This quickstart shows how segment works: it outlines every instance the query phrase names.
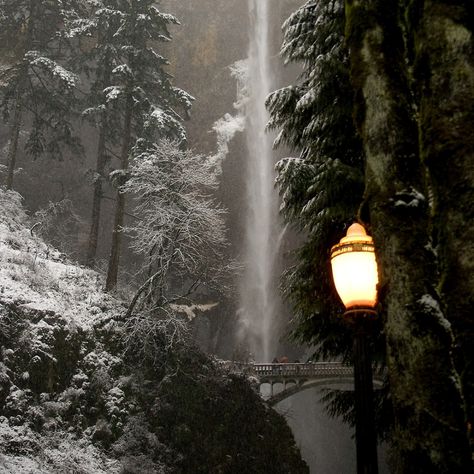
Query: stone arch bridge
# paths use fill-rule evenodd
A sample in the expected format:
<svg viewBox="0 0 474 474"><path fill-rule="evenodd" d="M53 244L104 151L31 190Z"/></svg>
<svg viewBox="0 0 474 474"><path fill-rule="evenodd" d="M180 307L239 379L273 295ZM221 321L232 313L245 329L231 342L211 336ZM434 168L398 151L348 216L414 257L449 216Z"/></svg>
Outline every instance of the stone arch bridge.
<svg viewBox="0 0 474 474"><path fill-rule="evenodd" d="M353 367L337 362L319 362L315 363L259 363L239 364L239 371L256 379L260 393L263 385L268 384L270 387L270 395L266 400L268 404L272 406L297 393L312 387L339 384L349 385L353 386ZM374 387L381 387L383 372L374 368ZM283 390L275 391L275 385L281 385Z"/></svg>

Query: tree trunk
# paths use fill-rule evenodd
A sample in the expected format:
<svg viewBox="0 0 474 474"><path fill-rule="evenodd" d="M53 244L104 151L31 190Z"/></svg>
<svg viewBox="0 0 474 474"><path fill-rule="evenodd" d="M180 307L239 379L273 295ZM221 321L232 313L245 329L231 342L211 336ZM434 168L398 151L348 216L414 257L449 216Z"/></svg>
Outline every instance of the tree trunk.
<svg viewBox="0 0 474 474"><path fill-rule="evenodd" d="M118 274L122 237L122 229L124 220L125 206L126 203L125 194L120 191L120 187L123 183L120 178L118 185L114 224L112 236L112 241L105 290L110 291L116 288L118 278ZM121 152L121 168L125 173L128 169L128 165L132 134L133 98L132 92L128 92L127 96L123 131L124 135Z"/></svg>
<svg viewBox="0 0 474 474"><path fill-rule="evenodd" d="M88 242L87 257L87 263L90 267L94 265L96 255L100 220L101 206L102 197L103 177L106 161L106 148L105 131L102 124L100 132L98 146L96 171L96 175L94 183L94 191L92 209L91 225Z"/></svg>
<svg viewBox="0 0 474 474"><path fill-rule="evenodd" d="M11 126L10 139L7 157L7 174L5 180L6 189L11 190L13 186L14 174L16 166L16 161L18 149L18 144L21 127L23 109L21 101L22 101L26 82L28 77L28 66L22 65L21 64L17 88L15 94L15 107L12 125ZM35 5L36 7L35 0L30 0L29 5L29 14L27 32L25 44L23 51L23 55L28 51L33 43L34 37L34 19L36 14Z"/></svg>
<svg viewBox="0 0 474 474"><path fill-rule="evenodd" d="M107 111L103 111L101 115L101 120L97 152L96 171L96 178L94 182L94 191L92 207L91 225L88 242L86 261L89 266L93 266L95 262L98 240L100 221L103 183L105 166L107 162L106 145L107 142L106 137L107 136L106 129L108 125L107 115ZM112 71L112 66L110 58L110 53L106 53L104 60L105 65L100 83L102 90L110 85L110 78Z"/></svg>
<svg viewBox="0 0 474 474"><path fill-rule="evenodd" d="M104 119L102 119L98 144L97 153L96 174L94 182L94 190L92 207L91 226L88 241L88 246L86 258L87 265L94 266L97 249L98 239L100 220L103 182L105 166L107 161L106 148L106 135Z"/></svg>
<svg viewBox="0 0 474 474"><path fill-rule="evenodd" d="M471 473L470 454L466 436L463 405L451 354L453 341L450 327L439 306L435 290L435 256L430 247L430 214L425 194L424 172L419 158L418 131L409 85L405 46L400 26L399 2L371 0L360 2L346 0L346 32L351 58L351 76L356 94L355 120L363 141L366 158L366 200L376 248L380 274L379 295L383 310L387 343L387 361L392 399L395 413L394 441L400 473Z"/></svg>
<svg viewBox="0 0 474 474"><path fill-rule="evenodd" d="M468 2L426 1L416 26L416 73L420 87L420 132L422 157L429 170L435 199L435 236L440 264L441 276L440 288L446 314L453 327L456 343L456 362L461 378L468 420L471 427L474 423L474 360L472 347L474 334L474 115L474 48L472 7L467 6ZM471 430L471 449L474 444L473 434Z"/></svg>
<svg viewBox="0 0 474 474"><path fill-rule="evenodd" d="M15 171L19 137L21 125L22 112L21 99L21 87L18 86L15 99L15 107L12 125L11 126L10 138L7 159L7 173L5 181L6 189L11 190L13 186L14 172Z"/></svg>

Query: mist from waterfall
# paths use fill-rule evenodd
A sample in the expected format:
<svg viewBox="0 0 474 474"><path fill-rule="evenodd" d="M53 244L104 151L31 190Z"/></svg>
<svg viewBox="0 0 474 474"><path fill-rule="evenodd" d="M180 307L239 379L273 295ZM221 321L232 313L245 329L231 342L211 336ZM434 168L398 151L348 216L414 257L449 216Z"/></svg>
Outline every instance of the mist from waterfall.
<svg viewBox="0 0 474 474"><path fill-rule="evenodd" d="M245 106L247 153L246 171L247 196L244 253L245 269L241 286L241 303L240 308L241 336L256 361L268 362L274 357L277 343L276 318L281 305L278 289L278 278L275 274L275 265L277 260L279 235L281 231L278 218L278 197L274 185L274 160L272 150L272 137L264 130L269 117L265 107L265 98L273 90L269 45L269 34L270 0L248 0L250 20L250 36L246 92L248 97Z"/></svg>

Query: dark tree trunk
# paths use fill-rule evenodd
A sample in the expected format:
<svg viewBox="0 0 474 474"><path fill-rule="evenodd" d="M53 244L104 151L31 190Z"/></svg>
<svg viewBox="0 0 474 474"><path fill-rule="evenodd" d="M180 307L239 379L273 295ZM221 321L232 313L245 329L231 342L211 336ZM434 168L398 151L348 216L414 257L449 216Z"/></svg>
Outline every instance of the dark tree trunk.
<svg viewBox="0 0 474 474"><path fill-rule="evenodd" d="M95 262L98 240L100 222L103 184L105 167L107 162L106 142L107 132L106 127L108 126L107 111L102 112L97 152L96 173L94 184L94 191L92 207L91 225L88 242L86 261L89 266L93 266ZM108 53L104 60L106 64L101 82L103 89L109 85L112 67Z"/></svg>
<svg viewBox="0 0 474 474"><path fill-rule="evenodd" d="M21 125L22 114L21 97L21 88L18 87L15 100L15 107L13 119L11 126L10 138L7 159L7 173L5 181L5 185L8 190L11 190L13 186L14 175L16 164L16 160L18 149L18 144Z"/></svg>
<svg viewBox="0 0 474 474"><path fill-rule="evenodd" d="M102 195L103 183L105 166L107 161L106 148L106 134L104 120L102 120L98 144L97 153L96 174L94 182L94 190L92 207L91 226L88 241L88 246L86 258L87 263L90 267L94 265L97 249L101 211Z"/></svg>
<svg viewBox="0 0 474 474"><path fill-rule="evenodd" d="M21 126L23 111L22 101L28 79L28 66L20 65L20 71L18 77L18 84L15 93L15 100L13 120L10 132L10 140L7 158L7 174L5 178L5 186L8 190L13 188L13 180L15 175L16 161L18 150L18 140L20 136ZM38 3L34 0L30 0L29 5L29 13L27 30L25 42L22 50L24 55L29 49L34 48L35 40L35 22L37 13L36 8Z"/></svg>
<svg viewBox="0 0 474 474"><path fill-rule="evenodd" d="M418 131L408 77L405 46L401 29L400 3L393 0L386 1L370 0L359 2L346 0L346 32L351 58L351 76L356 92L355 119L363 141L366 158L366 202L378 258L380 278L379 295L383 310L387 343L387 360L392 398L395 414L394 441L400 473L471 473L470 454L466 436L463 405L451 354L453 339L449 325L440 308L435 289L436 279L435 256L430 247L430 211L427 203L423 169L419 158Z"/></svg>
<svg viewBox="0 0 474 474"><path fill-rule="evenodd" d="M15 95L14 115L11 127L9 145L7 157L7 174L5 180L5 185L8 190L11 190L13 186L14 175L18 150L18 144L21 127L23 110L22 103L25 85L26 81L27 81L28 71L26 66L20 66L20 71L18 79L18 83ZM35 2L34 0L31 0L29 4L29 13L28 26L23 54L25 54L30 48L33 43L34 35Z"/></svg>
<svg viewBox="0 0 474 474"><path fill-rule="evenodd" d="M419 83L421 154L429 170L435 201L435 236L440 264L441 276L440 288L446 314L453 327L456 341L456 363L460 373L470 427L474 425L474 353L472 347L474 335L474 116L474 10L467 2L429 1L425 0L415 26L416 76ZM474 444L473 434L471 430L471 449Z"/></svg>
<svg viewBox="0 0 474 474"><path fill-rule="evenodd" d="M124 219L126 201L125 194L120 191L120 187L123 183L121 178L118 184L117 196L115 213L114 226L112 236L112 241L107 274L105 290L110 291L114 289L117 285L122 236L122 230ZM130 151L132 135L133 97L132 92L128 92L127 97L123 131L124 135L121 152L121 168L125 173L128 169L129 155Z"/></svg>

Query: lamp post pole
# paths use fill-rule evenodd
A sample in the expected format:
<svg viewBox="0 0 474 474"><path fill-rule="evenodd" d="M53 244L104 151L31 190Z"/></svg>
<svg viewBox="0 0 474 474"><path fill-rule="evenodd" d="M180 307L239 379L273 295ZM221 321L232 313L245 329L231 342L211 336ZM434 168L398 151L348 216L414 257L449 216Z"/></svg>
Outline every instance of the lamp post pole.
<svg viewBox="0 0 474 474"><path fill-rule="evenodd" d="M358 320L354 320L354 337L353 341L354 375L355 413L356 421L356 442L357 464L357 474L378 474L377 449L377 443L375 429L373 393L372 366L372 360L370 347L368 337L368 330L367 326L370 322L365 314L359 314Z"/></svg>
<svg viewBox="0 0 474 474"><path fill-rule="evenodd" d="M366 234L365 229L357 223L350 226L345 237L331 249L331 263L334 282L338 293L346 308L344 316L354 329L353 348L354 370L354 383L356 435L357 474L378 474L377 449L377 442L375 429L371 349L368 338L371 322L376 316L375 306L377 299L377 292L376 288L378 281L377 268L372 238Z"/></svg>

